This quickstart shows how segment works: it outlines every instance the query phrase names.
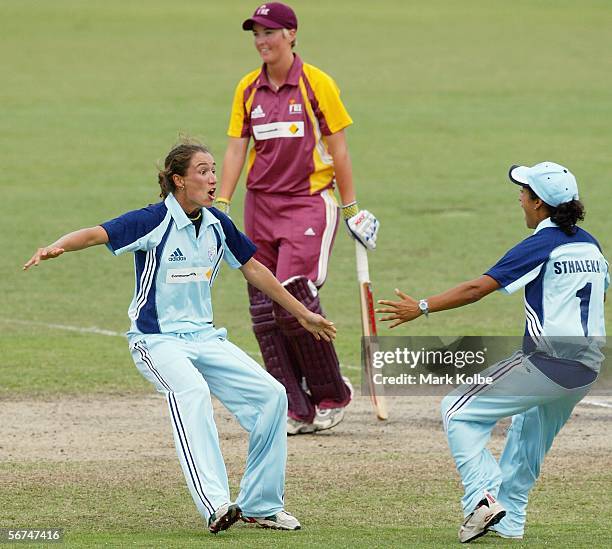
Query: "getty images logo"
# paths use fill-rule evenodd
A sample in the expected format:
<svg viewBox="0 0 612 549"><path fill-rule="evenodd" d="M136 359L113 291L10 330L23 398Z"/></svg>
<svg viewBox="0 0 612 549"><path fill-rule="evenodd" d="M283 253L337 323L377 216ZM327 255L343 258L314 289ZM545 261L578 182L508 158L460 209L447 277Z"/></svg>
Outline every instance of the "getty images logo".
<svg viewBox="0 0 612 549"><path fill-rule="evenodd" d="M176 248L176 250L169 256L168 261L172 262L181 261L186 261L186 258L181 251L180 248Z"/></svg>

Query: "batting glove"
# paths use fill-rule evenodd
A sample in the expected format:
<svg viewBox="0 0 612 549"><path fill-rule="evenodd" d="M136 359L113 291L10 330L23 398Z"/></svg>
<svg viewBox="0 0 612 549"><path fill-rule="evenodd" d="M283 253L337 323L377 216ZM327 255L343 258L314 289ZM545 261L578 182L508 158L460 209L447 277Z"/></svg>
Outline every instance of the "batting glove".
<svg viewBox="0 0 612 549"><path fill-rule="evenodd" d="M377 236L379 228L379 223L376 217L370 212L366 210L360 210L355 202L342 207L343 215L349 231L353 237L362 243L367 249L375 249Z"/></svg>
<svg viewBox="0 0 612 549"><path fill-rule="evenodd" d="M214 207L223 213L227 215L229 215L230 207L230 201L224 198L219 198L214 199L216 200L213 203L213 207Z"/></svg>

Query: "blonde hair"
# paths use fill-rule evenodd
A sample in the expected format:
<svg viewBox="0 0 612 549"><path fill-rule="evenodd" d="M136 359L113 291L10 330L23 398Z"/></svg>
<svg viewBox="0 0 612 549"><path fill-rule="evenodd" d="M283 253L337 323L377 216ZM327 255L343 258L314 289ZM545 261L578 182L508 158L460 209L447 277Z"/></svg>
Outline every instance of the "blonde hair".
<svg viewBox="0 0 612 549"><path fill-rule="evenodd" d="M281 29L283 37L286 38L290 37L289 36L289 29L284 28L282 29ZM293 50L297 44L297 38L294 38L292 42L291 43L291 47Z"/></svg>

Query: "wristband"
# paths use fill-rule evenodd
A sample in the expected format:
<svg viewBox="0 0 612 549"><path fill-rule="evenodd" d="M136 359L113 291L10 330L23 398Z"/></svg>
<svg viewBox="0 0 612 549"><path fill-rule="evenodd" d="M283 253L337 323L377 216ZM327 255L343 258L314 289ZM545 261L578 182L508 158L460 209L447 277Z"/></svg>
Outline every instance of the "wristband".
<svg viewBox="0 0 612 549"><path fill-rule="evenodd" d="M217 198L216 198L212 205L217 208L220 211L226 214L229 212L230 206L230 200L221 197Z"/></svg>
<svg viewBox="0 0 612 549"><path fill-rule="evenodd" d="M345 220L349 219L354 216L359 212L359 208L356 201L353 201L352 203L342 206L342 211L343 217Z"/></svg>

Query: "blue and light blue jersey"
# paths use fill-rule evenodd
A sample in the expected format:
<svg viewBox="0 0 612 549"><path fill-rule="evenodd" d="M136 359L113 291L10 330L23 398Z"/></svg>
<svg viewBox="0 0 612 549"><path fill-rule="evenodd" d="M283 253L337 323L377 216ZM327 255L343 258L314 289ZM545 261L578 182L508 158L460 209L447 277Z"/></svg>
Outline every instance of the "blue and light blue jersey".
<svg viewBox="0 0 612 549"><path fill-rule="evenodd" d="M512 248L485 274L495 279L501 286L500 291L510 294L524 287L525 293L526 335L541 349L540 343L559 336L598 338L602 341L605 336L604 305L604 295L609 283L609 266L596 239L580 227L574 235L566 235L549 217L539 224L532 235ZM602 356L597 352L589 361L593 368Z"/></svg>
<svg viewBox="0 0 612 549"><path fill-rule="evenodd" d="M132 211L101 224L109 236L108 248L116 255L134 251L135 267L135 291L128 313L131 320L129 335L160 333L184 333L198 331L213 322L211 290L223 260L234 269L242 266L255 254L256 246L237 229L229 217L214 208L202 208L203 217L198 237L193 224L171 193L164 201L141 209Z"/></svg>

